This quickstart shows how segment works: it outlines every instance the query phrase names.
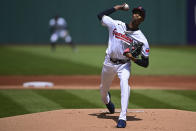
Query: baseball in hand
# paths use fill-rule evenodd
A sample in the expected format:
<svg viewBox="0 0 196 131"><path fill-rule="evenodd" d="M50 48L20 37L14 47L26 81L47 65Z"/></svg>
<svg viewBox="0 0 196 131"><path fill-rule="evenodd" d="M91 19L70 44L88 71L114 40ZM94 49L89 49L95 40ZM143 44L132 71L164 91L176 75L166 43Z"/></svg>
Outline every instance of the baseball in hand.
<svg viewBox="0 0 196 131"><path fill-rule="evenodd" d="M122 7L126 10L129 10L129 5L125 3L124 7Z"/></svg>

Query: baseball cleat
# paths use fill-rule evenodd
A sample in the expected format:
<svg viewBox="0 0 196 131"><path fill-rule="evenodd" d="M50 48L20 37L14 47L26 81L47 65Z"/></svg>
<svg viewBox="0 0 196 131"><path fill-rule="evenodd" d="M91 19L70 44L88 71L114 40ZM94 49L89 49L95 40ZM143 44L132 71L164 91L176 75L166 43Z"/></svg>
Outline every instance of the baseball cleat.
<svg viewBox="0 0 196 131"><path fill-rule="evenodd" d="M110 101L107 105L106 103L106 106L111 114L113 114L115 112L115 108L114 104Z"/></svg>
<svg viewBox="0 0 196 131"><path fill-rule="evenodd" d="M117 128L125 128L126 126L126 121L124 120L119 120L118 119Z"/></svg>
<svg viewBox="0 0 196 131"><path fill-rule="evenodd" d="M115 111L115 107L113 103L111 101L111 96L109 92L108 92L110 99L109 103L107 104L106 105L106 106L111 114L113 114Z"/></svg>

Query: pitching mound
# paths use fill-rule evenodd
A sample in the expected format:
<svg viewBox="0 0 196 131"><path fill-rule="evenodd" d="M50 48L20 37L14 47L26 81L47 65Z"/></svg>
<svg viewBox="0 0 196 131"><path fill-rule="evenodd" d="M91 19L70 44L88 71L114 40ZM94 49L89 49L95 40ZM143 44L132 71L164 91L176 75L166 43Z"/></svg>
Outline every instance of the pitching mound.
<svg viewBox="0 0 196 131"><path fill-rule="evenodd" d="M4 118L0 118L0 130L5 131L80 131L107 131L118 130L116 127L116 123L118 119L120 109L114 114L108 114L106 109L68 109L70 110L63 109L65 110L60 110L37 113L17 116ZM165 109L155 109L129 109L128 112L127 123L127 127L122 130L137 131L196 131L196 127L195 123L196 119L196 112L183 111L179 110Z"/></svg>

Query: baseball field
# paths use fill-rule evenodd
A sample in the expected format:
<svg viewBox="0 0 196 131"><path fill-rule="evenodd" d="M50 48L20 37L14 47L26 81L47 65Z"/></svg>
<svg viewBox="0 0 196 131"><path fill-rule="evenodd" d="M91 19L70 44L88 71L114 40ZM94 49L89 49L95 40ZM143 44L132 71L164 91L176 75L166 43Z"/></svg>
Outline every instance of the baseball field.
<svg viewBox="0 0 196 131"><path fill-rule="evenodd" d="M70 47L62 45L57 46L56 51L51 51L50 46L38 45L18 46L0 46L0 124L0 131L19 131L34 130L38 131L71 130L117 130L115 126L120 112L120 92L119 81L116 77L112 83L111 90L112 99L117 109L114 114L109 114L101 100L99 89L101 71L105 53L106 46L99 46L83 45L77 46L77 51L73 52ZM152 46L150 52L150 64L148 68L142 68L133 63L132 66L130 82L131 88L131 92L127 120L127 127L123 130L146 131L146 130L153 131L196 131L195 123L196 119L196 46ZM55 85L51 87L44 86L40 87L24 87L23 83L37 81L51 82Z"/></svg>

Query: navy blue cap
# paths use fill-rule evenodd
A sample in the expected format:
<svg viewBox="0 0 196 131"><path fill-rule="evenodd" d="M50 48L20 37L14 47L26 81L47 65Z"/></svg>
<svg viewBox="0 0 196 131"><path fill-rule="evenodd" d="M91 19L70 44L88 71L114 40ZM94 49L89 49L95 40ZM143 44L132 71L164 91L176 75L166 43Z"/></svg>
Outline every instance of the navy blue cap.
<svg viewBox="0 0 196 131"><path fill-rule="evenodd" d="M141 6L140 6L136 8L133 8L132 13L139 13L142 17L143 18L145 19L146 13L145 9Z"/></svg>

